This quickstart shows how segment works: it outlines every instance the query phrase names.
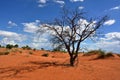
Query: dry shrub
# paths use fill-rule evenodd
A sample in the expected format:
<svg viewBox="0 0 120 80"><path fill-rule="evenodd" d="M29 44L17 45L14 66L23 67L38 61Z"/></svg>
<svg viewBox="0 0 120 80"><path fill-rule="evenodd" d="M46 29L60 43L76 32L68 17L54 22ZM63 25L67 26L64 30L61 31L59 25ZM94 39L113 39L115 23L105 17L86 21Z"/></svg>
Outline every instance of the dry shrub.
<svg viewBox="0 0 120 80"><path fill-rule="evenodd" d="M102 56L106 53L105 52L101 50L92 50L88 52L83 55L86 56L97 55L95 54Z"/></svg>
<svg viewBox="0 0 120 80"><path fill-rule="evenodd" d="M42 53L42 56L47 57L50 55L48 53L44 53L43 55Z"/></svg>

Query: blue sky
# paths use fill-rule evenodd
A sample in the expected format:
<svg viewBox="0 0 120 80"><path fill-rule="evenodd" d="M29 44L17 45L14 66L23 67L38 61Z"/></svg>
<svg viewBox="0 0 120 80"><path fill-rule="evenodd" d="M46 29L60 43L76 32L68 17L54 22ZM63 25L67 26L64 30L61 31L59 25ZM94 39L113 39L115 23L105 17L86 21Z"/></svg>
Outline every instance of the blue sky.
<svg viewBox="0 0 120 80"><path fill-rule="evenodd" d="M88 50L95 49L102 49L106 51L111 51L120 53L120 11L120 0L11 0L1 0L0 3L0 43L1 45L12 44L19 44L20 46L27 45L37 48L44 48L48 49L48 46L50 46L50 44L48 40L47 39L48 35L42 36L38 39L38 37L35 33L35 32L38 28L39 27L41 22L47 22L52 20L56 17L60 15L60 11L64 5L72 9L73 8L77 8L80 10L86 11L87 12L86 16L89 17L98 17L106 15L106 14L110 16L110 19L104 23L104 27L101 30L102 34L104 34L104 37L100 38L100 41L94 43L89 41L85 41L82 46L88 48Z"/></svg>

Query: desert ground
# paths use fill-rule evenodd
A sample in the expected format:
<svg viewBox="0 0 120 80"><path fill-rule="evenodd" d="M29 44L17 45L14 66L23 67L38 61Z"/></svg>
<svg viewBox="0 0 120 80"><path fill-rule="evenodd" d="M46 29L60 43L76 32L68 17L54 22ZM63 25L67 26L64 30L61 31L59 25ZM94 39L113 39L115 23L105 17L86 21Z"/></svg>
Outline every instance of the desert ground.
<svg viewBox="0 0 120 80"><path fill-rule="evenodd" d="M42 50L30 50L17 49L10 51L10 54L6 55L1 55L0 58L0 80L120 80L120 58L118 55L114 54L113 55L115 56L103 59L93 59L97 56L96 55L86 56L82 56L84 55L83 53L79 54L79 55L78 59L77 59L74 67L71 67L67 64L69 64L69 57L67 53L61 52L54 52ZM0 49L0 52L2 52L6 50L7 49ZM44 54L48 54L48 56L41 56Z"/></svg>

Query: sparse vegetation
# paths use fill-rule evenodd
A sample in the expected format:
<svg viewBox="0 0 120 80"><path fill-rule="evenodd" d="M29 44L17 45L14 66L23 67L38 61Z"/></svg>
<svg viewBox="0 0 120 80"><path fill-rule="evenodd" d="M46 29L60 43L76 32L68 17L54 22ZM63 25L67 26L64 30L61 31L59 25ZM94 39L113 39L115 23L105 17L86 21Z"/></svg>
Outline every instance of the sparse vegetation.
<svg viewBox="0 0 120 80"><path fill-rule="evenodd" d="M84 54L84 56L88 56L98 54L102 56L103 55L105 55L105 52L99 49L100 50L94 50L88 51L88 52Z"/></svg>
<svg viewBox="0 0 120 80"><path fill-rule="evenodd" d="M105 57L113 57L113 53L111 52L109 52L105 54Z"/></svg>
<svg viewBox="0 0 120 80"><path fill-rule="evenodd" d="M20 45L16 44L15 43L14 48L18 48L19 46Z"/></svg>
<svg viewBox="0 0 120 80"><path fill-rule="evenodd" d="M41 50L46 50L43 48L41 48Z"/></svg>
<svg viewBox="0 0 120 80"><path fill-rule="evenodd" d="M19 47L18 44L13 45L11 44L7 44L6 47L7 49L18 48Z"/></svg>
<svg viewBox="0 0 120 80"><path fill-rule="evenodd" d="M7 44L6 47L8 49L12 49L13 47L13 45L9 44Z"/></svg>
<svg viewBox="0 0 120 80"><path fill-rule="evenodd" d="M22 51L18 51L21 53L22 53Z"/></svg>
<svg viewBox="0 0 120 80"><path fill-rule="evenodd" d="M98 55L95 59L102 59L110 57L114 57L112 52L105 53L105 51L99 50L94 50L90 51L83 55L85 56Z"/></svg>
<svg viewBox="0 0 120 80"><path fill-rule="evenodd" d="M120 54L116 54L119 56L120 58Z"/></svg>
<svg viewBox="0 0 120 80"><path fill-rule="evenodd" d="M42 53L42 56L47 57L50 55L48 53L44 53L43 55Z"/></svg>
<svg viewBox="0 0 120 80"><path fill-rule="evenodd" d="M26 46L23 46L22 49L23 49L26 50L24 49L31 50L31 46L30 48L27 44Z"/></svg>
<svg viewBox="0 0 120 80"><path fill-rule="evenodd" d="M30 51L29 54L33 54L34 53Z"/></svg>
<svg viewBox="0 0 120 80"><path fill-rule="evenodd" d="M0 55L7 55L11 52L8 51L4 51L6 52L0 52Z"/></svg>
<svg viewBox="0 0 120 80"><path fill-rule="evenodd" d="M15 49L11 49L11 52L18 52L19 51L16 47Z"/></svg>
<svg viewBox="0 0 120 80"><path fill-rule="evenodd" d="M34 48L33 51L36 51L36 48Z"/></svg>

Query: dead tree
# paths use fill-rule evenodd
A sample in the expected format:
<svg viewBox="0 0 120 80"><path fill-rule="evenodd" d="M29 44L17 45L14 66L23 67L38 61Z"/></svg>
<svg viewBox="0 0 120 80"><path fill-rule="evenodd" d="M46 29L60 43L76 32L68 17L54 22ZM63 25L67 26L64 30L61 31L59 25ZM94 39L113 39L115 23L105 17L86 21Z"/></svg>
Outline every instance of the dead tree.
<svg viewBox="0 0 120 80"><path fill-rule="evenodd" d="M60 16L54 20L54 22L47 24L49 23L45 24L41 24L43 25L39 28L38 32L42 32L41 31L44 33L44 32L48 32L52 37L51 40L53 44L57 45L57 47L60 46L64 47L67 51L70 57L70 65L73 66L74 66L75 61L78 56L78 53L80 49L81 43L82 42L88 38L94 35L96 32L104 23L108 18L107 16L101 17L101 18L96 20L94 19L89 19L89 20L84 17L84 15L85 13L78 10L73 10L63 9L62 16Z"/></svg>

